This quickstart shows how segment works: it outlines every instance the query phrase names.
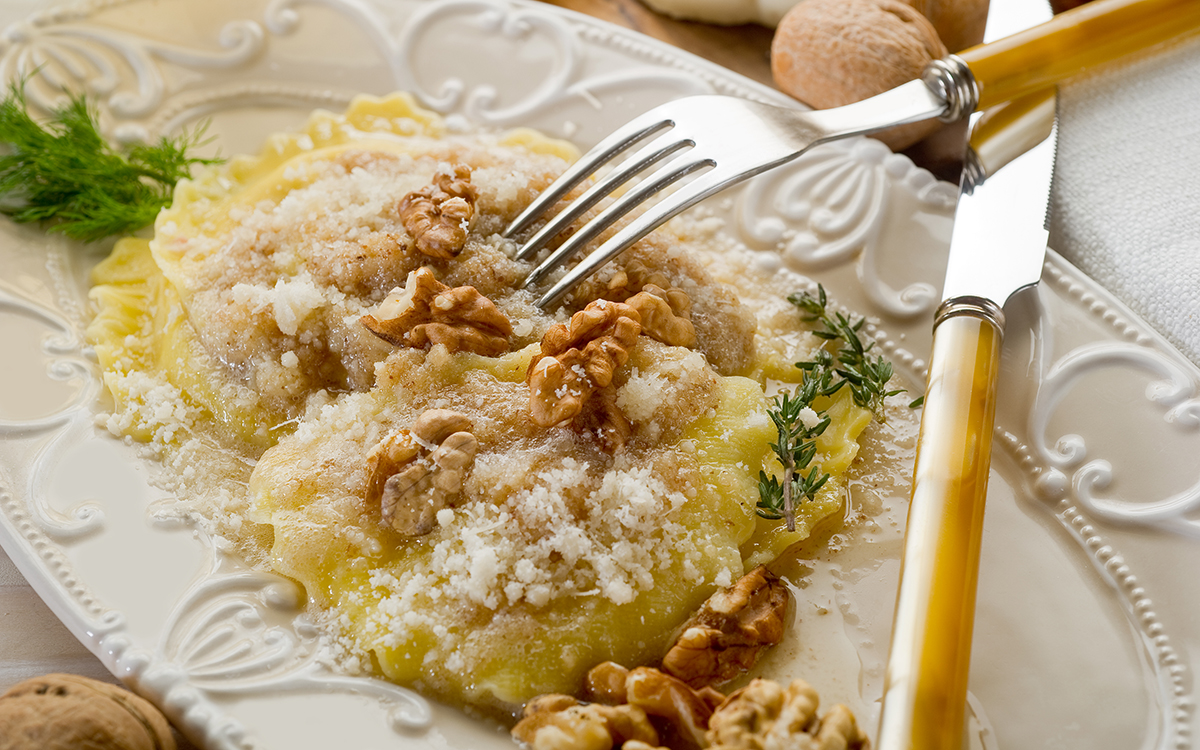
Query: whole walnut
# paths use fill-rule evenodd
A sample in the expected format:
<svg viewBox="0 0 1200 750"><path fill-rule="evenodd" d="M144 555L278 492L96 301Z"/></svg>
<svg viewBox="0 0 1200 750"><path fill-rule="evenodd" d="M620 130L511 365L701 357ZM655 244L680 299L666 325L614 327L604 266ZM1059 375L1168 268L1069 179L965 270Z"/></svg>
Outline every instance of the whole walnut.
<svg viewBox="0 0 1200 750"><path fill-rule="evenodd" d="M920 77L927 63L948 53L931 22L910 5L900 0L803 0L782 19L773 40L771 54L773 75L777 85L785 92L816 109L832 108L859 101ZM937 130L941 124L936 118L892 128L873 135L895 150L902 150Z"/></svg>
<svg viewBox="0 0 1200 750"><path fill-rule="evenodd" d="M956 53L982 42L984 34L989 6L988 0L903 0L930 21L947 50Z"/></svg>
<svg viewBox="0 0 1200 750"><path fill-rule="evenodd" d="M148 701L115 685L69 674L50 674L18 683L0 697L0 750L175 750L176 744L166 718Z"/></svg>

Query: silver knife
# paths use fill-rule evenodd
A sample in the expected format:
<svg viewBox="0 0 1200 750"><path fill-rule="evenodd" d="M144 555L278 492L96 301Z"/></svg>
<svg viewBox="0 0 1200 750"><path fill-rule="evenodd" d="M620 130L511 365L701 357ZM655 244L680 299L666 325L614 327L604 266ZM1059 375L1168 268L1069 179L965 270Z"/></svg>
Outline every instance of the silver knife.
<svg viewBox="0 0 1200 750"><path fill-rule="evenodd" d="M1047 242L1047 219L1056 148L1056 90L1050 87L985 113L972 127L953 228L942 302L935 316L933 345L923 412L878 737L878 750L956 750L963 745L966 696L985 497L989 472L1005 304L1014 293L1039 283Z"/></svg>

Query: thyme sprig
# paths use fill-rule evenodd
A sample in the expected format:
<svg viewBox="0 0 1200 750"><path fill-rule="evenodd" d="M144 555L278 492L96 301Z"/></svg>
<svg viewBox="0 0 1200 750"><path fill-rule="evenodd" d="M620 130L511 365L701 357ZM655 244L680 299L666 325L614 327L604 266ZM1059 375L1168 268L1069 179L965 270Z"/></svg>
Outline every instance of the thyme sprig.
<svg viewBox="0 0 1200 750"><path fill-rule="evenodd" d="M759 481L759 499L756 510L759 515L770 520L784 519L789 531L795 531L795 510L797 503L805 499L811 501L830 476L810 464L816 455L816 440L832 422L826 412L813 410L813 403L820 396L836 391L831 368L832 358L827 352L819 351L816 361L804 363L807 375L792 394L785 391L777 396L769 415L777 429L778 441L771 446L782 466L784 480L760 470Z"/></svg>
<svg viewBox="0 0 1200 750"><path fill-rule="evenodd" d="M860 333L866 318L853 320L838 312L830 314L827 309L827 294L819 284L817 296L802 292L788 296L788 300L799 308L806 322L818 323L820 327L812 333L829 342L841 342L836 357L824 348L817 349L811 361L794 363L805 372L804 380L791 392L784 391L776 397L769 415L777 430L778 440L771 446L782 468L782 478L760 470L757 514L771 520L784 519L789 531L795 531L795 509L800 502L814 500L816 494L829 479L829 474L812 465L816 452L816 440L830 424L832 418L824 411L817 411L813 405L819 397L832 395L847 385L857 406L871 410L882 422L884 399L904 391L887 387L893 373L892 365L882 356L871 353L876 342L863 343Z"/></svg>
<svg viewBox="0 0 1200 750"><path fill-rule="evenodd" d="M21 223L46 222L47 229L81 241L95 241L112 235L129 233L152 223L161 208L170 203L175 182L189 175L192 165L218 163L221 159L194 157L189 151L206 143L203 127L173 138L163 137L156 144L135 145L119 151L110 146L99 131L97 112L83 95L72 96L66 105L53 111L44 125L34 120L28 112L23 82L14 82L0 105L0 211Z"/></svg>
<svg viewBox="0 0 1200 750"><path fill-rule="evenodd" d="M871 410L877 419L884 421L883 405L886 398L903 392L903 389L887 389L893 374L893 366L884 356L871 354L875 341L864 343L860 335L866 317L853 320L838 312L831 315L827 309L827 296L823 286L818 285L818 295L814 296L807 292L794 293L787 299L800 309L806 322L818 322L822 327L813 334L828 341L840 341L842 346L837 353L837 366L835 371L842 379L837 386L848 385L856 405ZM797 367L803 367L805 363L798 363Z"/></svg>

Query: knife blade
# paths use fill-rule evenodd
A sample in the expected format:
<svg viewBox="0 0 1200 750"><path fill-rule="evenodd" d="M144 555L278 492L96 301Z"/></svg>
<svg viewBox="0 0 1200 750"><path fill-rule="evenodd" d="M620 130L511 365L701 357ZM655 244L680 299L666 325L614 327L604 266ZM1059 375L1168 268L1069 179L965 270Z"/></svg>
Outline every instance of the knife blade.
<svg viewBox="0 0 1200 750"><path fill-rule="evenodd" d="M982 115L972 126L956 210L942 301L935 316L934 335L885 684L878 740L878 750L956 750L962 747L975 601L1004 318L1003 307L1013 294L1039 282L1048 238L1049 203L1057 141L1056 90L1049 87Z"/></svg>

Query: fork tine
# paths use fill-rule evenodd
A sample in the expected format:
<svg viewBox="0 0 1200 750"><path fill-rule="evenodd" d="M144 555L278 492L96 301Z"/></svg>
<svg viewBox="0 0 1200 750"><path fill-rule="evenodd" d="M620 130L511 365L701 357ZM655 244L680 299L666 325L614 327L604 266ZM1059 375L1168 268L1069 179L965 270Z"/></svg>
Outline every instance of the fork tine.
<svg viewBox="0 0 1200 750"><path fill-rule="evenodd" d="M642 140L664 129L675 126L673 119L660 112L661 107L645 113L603 139L566 170L531 203L504 231L503 236L510 238L527 228L598 168Z"/></svg>
<svg viewBox="0 0 1200 750"><path fill-rule="evenodd" d="M651 197L688 175L700 169L716 165L711 159L687 159L684 154L665 165L594 217L527 275L523 286L528 287L538 282L614 223Z"/></svg>
<svg viewBox="0 0 1200 750"><path fill-rule="evenodd" d="M519 260L529 259L580 216L637 174L682 149L695 146L692 140L672 138L674 131L669 131L620 163L619 167L602 179L573 201L524 243L515 257Z"/></svg>
<svg viewBox="0 0 1200 750"><path fill-rule="evenodd" d="M538 307L544 309L557 304L581 281L593 273L628 247L674 216L726 187L738 178L737 174L714 170L683 187L645 212L606 241L569 272L536 302Z"/></svg>

